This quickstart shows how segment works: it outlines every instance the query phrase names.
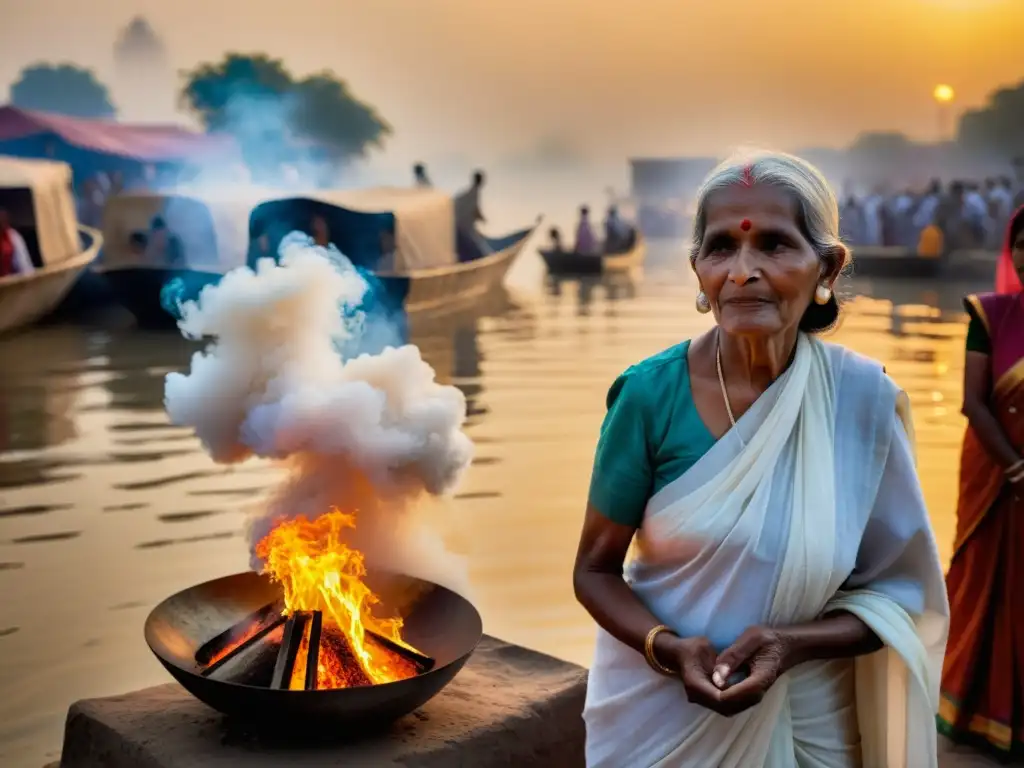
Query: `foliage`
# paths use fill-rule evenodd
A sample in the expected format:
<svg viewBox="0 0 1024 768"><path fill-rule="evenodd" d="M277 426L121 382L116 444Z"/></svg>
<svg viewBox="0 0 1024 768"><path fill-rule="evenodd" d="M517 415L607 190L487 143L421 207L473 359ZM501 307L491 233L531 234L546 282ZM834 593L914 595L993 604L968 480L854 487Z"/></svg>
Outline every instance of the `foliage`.
<svg viewBox="0 0 1024 768"><path fill-rule="evenodd" d="M49 64L37 64L24 68L10 90L10 102L15 106L27 109L51 112L80 118L112 118L117 114L106 86L99 81L91 70L68 64L53 65Z"/></svg>
<svg viewBox="0 0 1024 768"><path fill-rule="evenodd" d="M1006 158L1024 157L1024 81L1014 87L997 89L989 98L985 106L964 112L960 120L958 130L958 142L967 150L989 154L996 154Z"/></svg>
<svg viewBox="0 0 1024 768"><path fill-rule="evenodd" d="M235 135L249 159L285 161L291 155L313 146L334 159L343 161L362 156L372 147L379 147L393 129L373 108L353 94L346 83L326 71L298 80L287 70L282 61L263 54L249 55L231 53L218 63L206 63L187 73L182 95L183 102L197 115L207 130L226 132Z"/></svg>

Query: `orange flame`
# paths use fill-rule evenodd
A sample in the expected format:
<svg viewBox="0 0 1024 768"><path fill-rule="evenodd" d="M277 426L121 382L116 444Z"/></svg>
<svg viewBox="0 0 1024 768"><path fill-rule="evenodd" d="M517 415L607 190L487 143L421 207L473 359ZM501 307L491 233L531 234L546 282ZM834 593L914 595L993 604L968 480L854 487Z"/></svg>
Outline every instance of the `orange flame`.
<svg viewBox="0 0 1024 768"><path fill-rule="evenodd" d="M401 637L402 619L378 619L371 611L380 600L363 581L366 571L363 554L343 544L343 531L355 528L355 515L334 510L313 520L302 517L280 523L257 544L256 555L266 562L262 572L283 586L286 613L319 610L323 617L323 631L317 675L317 688L322 690L394 682L416 675L416 665L374 641L368 631L406 647ZM303 687L296 682L304 677L304 668L300 677L297 662L290 687Z"/></svg>

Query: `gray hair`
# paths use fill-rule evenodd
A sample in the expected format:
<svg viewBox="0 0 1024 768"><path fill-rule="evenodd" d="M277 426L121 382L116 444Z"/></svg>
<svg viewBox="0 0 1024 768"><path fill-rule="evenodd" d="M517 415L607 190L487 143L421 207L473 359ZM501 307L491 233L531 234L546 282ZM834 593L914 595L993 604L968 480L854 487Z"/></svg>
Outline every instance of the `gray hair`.
<svg viewBox="0 0 1024 768"><path fill-rule="evenodd" d="M690 260L693 265L702 246L706 230L707 204L712 193L737 185L764 184L786 191L792 196L797 207L797 224L823 262L830 267L846 268L850 260L850 251L840 240L838 203L835 194L820 171L808 162L787 153L761 150L748 150L734 155L717 166L702 183L698 191L696 211L694 219ZM820 307L812 302L801 328L810 332L825 330L835 324L839 313L838 303L834 296L827 305Z"/></svg>

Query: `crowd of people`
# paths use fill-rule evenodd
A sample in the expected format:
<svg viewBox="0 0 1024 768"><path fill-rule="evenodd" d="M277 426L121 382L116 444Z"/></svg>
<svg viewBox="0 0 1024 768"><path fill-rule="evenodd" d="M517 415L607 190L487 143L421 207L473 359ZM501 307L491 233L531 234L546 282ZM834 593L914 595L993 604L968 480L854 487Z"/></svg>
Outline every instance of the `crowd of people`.
<svg viewBox="0 0 1024 768"><path fill-rule="evenodd" d="M843 196L840 207L840 230L843 241L851 246L884 246L910 248L927 255L938 255L943 252L961 249L998 249L1013 211L1024 203L1024 165L1017 165L1015 178L1008 175L989 178L983 181L956 180L946 185L935 179L922 190L905 189L893 192L880 187L866 193L849 192Z"/></svg>

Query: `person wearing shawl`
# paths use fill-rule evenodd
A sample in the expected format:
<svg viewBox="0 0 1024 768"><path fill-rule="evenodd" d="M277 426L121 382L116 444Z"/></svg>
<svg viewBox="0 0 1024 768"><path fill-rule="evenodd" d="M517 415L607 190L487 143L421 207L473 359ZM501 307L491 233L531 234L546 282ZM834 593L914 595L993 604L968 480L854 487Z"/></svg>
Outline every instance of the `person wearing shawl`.
<svg viewBox="0 0 1024 768"><path fill-rule="evenodd" d="M710 330L628 368L609 390L574 573L576 596L599 625L584 710L587 765L591 768L932 768L938 764L935 714L949 617L942 569L918 479L908 398L876 362L816 337L839 319L834 284L849 255L839 239L837 199L818 170L798 158L779 153L755 153L726 161L707 177L698 195L691 260L698 282L697 308L716 320Z"/></svg>
<svg viewBox="0 0 1024 768"><path fill-rule="evenodd" d="M955 741L986 746L1005 756L1024 754L1024 292L1020 276L1024 273L1024 210L1013 213L998 267L996 293L968 296L964 303L970 319L967 331L963 412L968 420L961 453L960 487L953 557L946 579L951 606L950 638L943 673L938 729Z"/></svg>

